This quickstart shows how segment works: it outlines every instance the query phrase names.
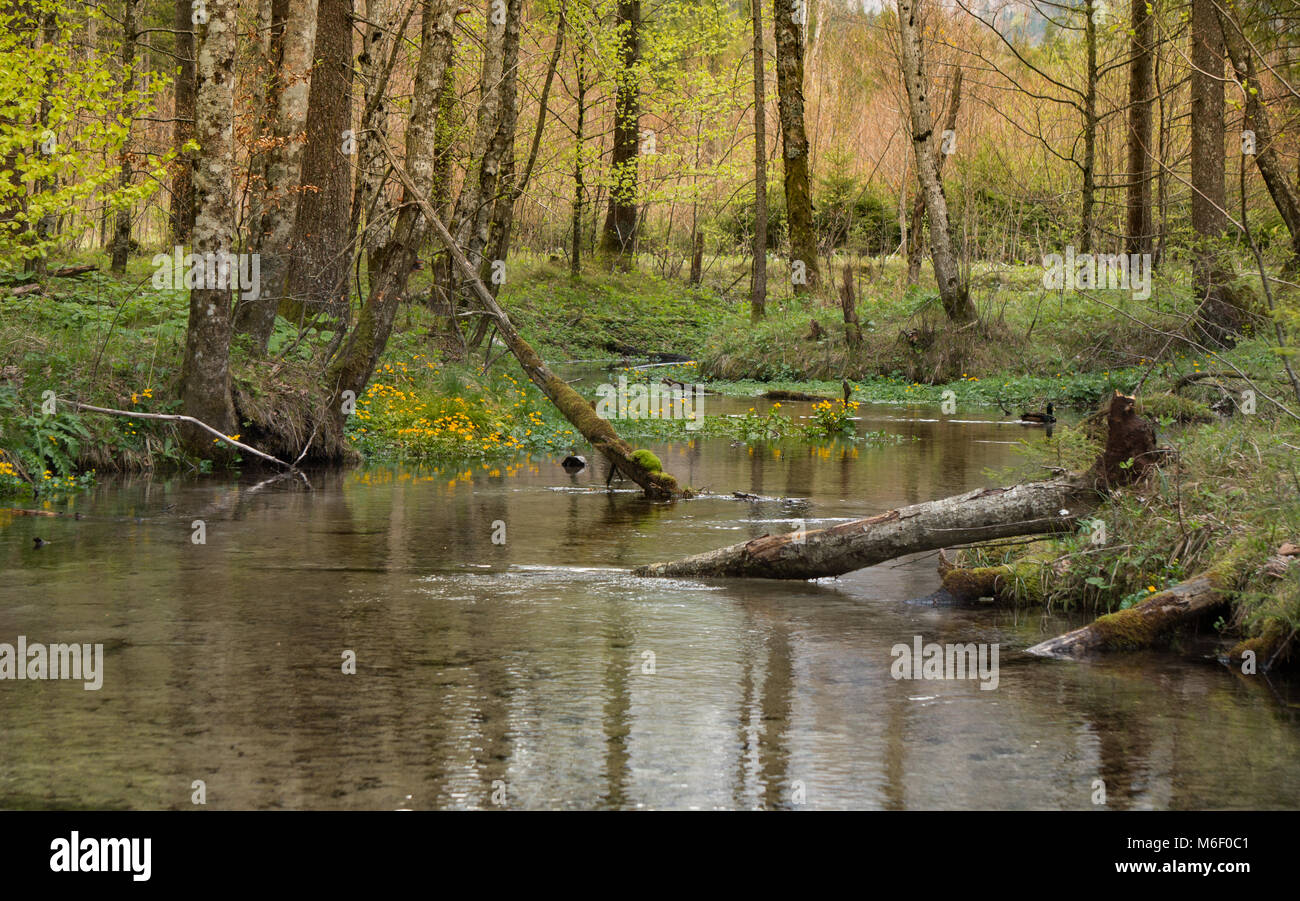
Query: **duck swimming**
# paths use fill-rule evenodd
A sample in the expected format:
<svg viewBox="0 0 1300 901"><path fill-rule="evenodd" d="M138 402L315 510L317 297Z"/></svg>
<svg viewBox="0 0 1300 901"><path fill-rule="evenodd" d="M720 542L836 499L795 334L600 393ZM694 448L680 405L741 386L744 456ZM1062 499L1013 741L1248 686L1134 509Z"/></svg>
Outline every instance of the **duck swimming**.
<svg viewBox="0 0 1300 901"><path fill-rule="evenodd" d="M1046 412L1026 412L1021 414L1020 419L1021 422L1037 424L1051 424L1057 422L1054 413L1054 406L1050 401L1046 406Z"/></svg>

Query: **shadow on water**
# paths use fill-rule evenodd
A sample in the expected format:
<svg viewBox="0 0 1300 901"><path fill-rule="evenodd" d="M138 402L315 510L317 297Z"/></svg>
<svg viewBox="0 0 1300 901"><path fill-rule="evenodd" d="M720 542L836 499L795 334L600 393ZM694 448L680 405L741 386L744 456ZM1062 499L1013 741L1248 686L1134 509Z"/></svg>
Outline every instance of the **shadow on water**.
<svg viewBox="0 0 1300 901"><path fill-rule="evenodd" d="M938 587L933 556L923 555L820 582L644 580L629 569L774 532L821 526L990 484L1027 432L1009 423L939 417L924 409L862 406L859 429L892 431L909 439L897 445L735 447L721 439L651 445L681 481L716 493L689 501L651 504L630 490L605 491L602 466L566 475L555 455L424 472L396 467L310 473L312 486L255 478L133 479L103 484L75 502L82 519L0 516L0 639L105 643L104 684L97 692L73 682L0 681L0 727L8 740L0 774L0 807L189 808L194 779L206 782L209 806L227 808L655 807L1091 808L1099 779L1111 808L1300 807L1300 750L1295 687L1160 653L1075 663L1030 659L1022 649L1071 624L1038 611L988 610L914 603ZM999 647L996 689L972 680L894 680L892 649L915 639ZM342 671L348 653L356 654L356 675ZM205 543L195 543L194 521L204 521ZM735 490L771 500L737 500ZM33 551L35 533L52 541Z"/></svg>

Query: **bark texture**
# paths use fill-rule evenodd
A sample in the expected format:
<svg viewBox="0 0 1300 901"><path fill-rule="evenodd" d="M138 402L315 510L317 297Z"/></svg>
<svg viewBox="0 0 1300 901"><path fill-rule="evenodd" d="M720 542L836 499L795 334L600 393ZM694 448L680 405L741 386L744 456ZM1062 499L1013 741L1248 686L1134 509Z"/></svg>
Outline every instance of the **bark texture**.
<svg viewBox="0 0 1300 901"><path fill-rule="evenodd" d="M639 79L641 12L640 0L618 0L617 19L620 30L619 69L617 77L611 165L611 183L609 204L601 240L602 251L617 258L622 266L628 267L635 243L638 207L640 92Z"/></svg>
<svg viewBox="0 0 1300 901"><path fill-rule="evenodd" d="M1126 234L1126 252L1130 254L1145 254L1151 252L1154 227L1151 210L1151 150L1155 21L1153 13L1148 12L1148 3L1155 0L1131 0L1131 35L1129 77L1129 101L1127 135L1128 181L1126 204L1127 219Z"/></svg>
<svg viewBox="0 0 1300 901"><path fill-rule="evenodd" d="M1055 656L1076 657L1103 651L1136 650L1150 647L1175 628L1193 622L1227 602L1229 596L1221 580L1212 574L1202 574L1151 596L1134 607L1103 616L1086 626L1033 646L1026 652L1038 656Z"/></svg>
<svg viewBox="0 0 1300 901"><path fill-rule="evenodd" d="M125 75L124 92L129 93L134 90L138 0L124 0L123 15L123 36L121 59ZM128 205L118 210L111 252L111 271L117 274L124 273L129 253L132 208ZM120 170L119 183L122 188L128 187L132 179L132 166L130 158L130 134L120 150Z"/></svg>
<svg viewBox="0 0 1300 901"><path fill-rule="evenodd" d="M192 138L194 133L195 89L194 31L191 0L175 0L174 13L174 26L176 33L177 74L174 88L173 143L179 148ZM185 245L190 239L194 212L193 153L181 151L173 164L170 204L170 225L174 242Z"/></svg>
<svg viewBox="0 0 1300 901"><path fill-rule="evenodd" d="M784 184L791 262L803 262L806 282L794 284L796 291L807 291L817 287L819 272L817 243L813 217L810 177L809 146L805 125L803 86L804 76L804 36L806 21L797 21L798 17L807 17L807 4L796 4L787 0L774 0L773 8L779 117L783 152Z"/></svg>
<svg viewBox="0 0 1300 901"><path fill-rule="evenodd" d="M754 232L752 250L751 297L751 320L756 322L764 317L767 292L767 273L766 260L768 215L767 200L766 149L766 112L764 54L762 15L762 0L752 0L752 33L754 114L755 198ZM697 256L693 251L691 279L693 284L699 283ZM703 237L697 226L693 241L698 241ZM702 257L702 240L699 256ZM783 0L776 0L778 6Z"/></svg>
<svg viewBox="0 0 1300 901"><path fill-rule="evenodd" d="M305 145L301 168L301 192L297 205L287 286L287 299L281 306L281 313L296 321L319 313L340 319L346 314L351 235L349 209L356 136L352 133L352 0L319 0L314 66L310 79Z"/></svg>
<svg viewBox="0 0 1300 901"><path fill-rule="evenodd" d="M318 0L277 0L273 3L269 58L272 63L265 101L269 127L259 140L262 181L260 215L254 225L252 246L260 256L260 293L236 305L234 330L249 336L255 353L265 354L281 301L285 298L300 188L311 77L317 26Z"/></svg>
<svg viewBox="0 0 1300 901"><path fill-rule="evenodd" d="M740 577L782 579L809 579L834 576L914 553L1014 536L1063 532L1075 529L1079 516L1097 506L1108 489L1143 477L1154 463L1154 428L1136 414L1133 398L1116 393L1107 410L1108 435L1105 451L1087 473L1008 487L980 489L956 496L900 508L822 530L763 536L732 546L675 561L638 567L634 572L640 576Z"/></svg>
<svg viewBox="0 0 1300 901"><path fill-rule="evenodd" d="M351 391L360 398L390 337L395 314L429 225L419 203L429 196L433 188L435 132L444 79L450 57L457 3L446 0L424 0L421 30L421 47L413 91L411 114L405 133L406 155L402 200L393 227L383 230L385 241L369 250L369 292L357 323L329 371L328 382L340 397L332 408L341 419L342 392ZM369 188L377 199L382 187L381 174L389 168L385 132L376 125L376 130L366 139L371 176L379 181Z"/></svg>
<svg viewBox="0 0 1300 901"><path fill-rule="evenodd" d="M931 255L941 301L949 320L962 323L972 321L977 315L960 272L952 241L947 204L935 152L932 122L928 99L929 83L926 75L917 4L917 0L899 0L900 47L917 172L929 222Z"/></svg>
<svg viewBox="0 0 1300 901"><path fill-rule="evenodd" d="M233 204L235 47L237 0L207 0L208 21L196 27L196 93L195 136L201 148L194 165L195 212L192 237L195 254L231 253L234 224ZM231 290L228 283L191 289L185 354L182 375L182 412L229 435L237 432L229 369L229 344L231 332ZM227 453L225 444L214 444L205 431L191 425L182 428L182 437L189 449L206 457Z"/></svg>

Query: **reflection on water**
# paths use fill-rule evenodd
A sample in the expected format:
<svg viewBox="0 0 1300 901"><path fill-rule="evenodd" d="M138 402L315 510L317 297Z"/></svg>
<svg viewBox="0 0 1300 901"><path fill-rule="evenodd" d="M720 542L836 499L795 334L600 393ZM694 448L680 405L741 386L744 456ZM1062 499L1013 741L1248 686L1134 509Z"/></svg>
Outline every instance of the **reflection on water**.
<svg viewBox="0 0 1300 901"><path fill-rule="evenodd" d="M1295 688L1166 655L1116 657L1089 664L1036 661L1018 652L1070 624L1042 613L943 608L910 602L938 587L930 554L815 583L644 581L628 569L807 523L809 528L967 490L1012 461L1010 444L1027 434L1015 425L943 421L928 411L862 406L860 427L916 437L898 446L749 449L720 440L652 446L679 480L716 493L690 502L650 503L631 490L605 492L603 465L568 476L555 456L439 472L382 469L312 474L312 492L289 480L259 486L257 478L133 481L104 486L77 501L82 520L0 516L0 640L104 642L106 679L97 693L70 682L0 682L0 723L7 745L0 771L0 806L189 808L193 780L205 780L209 806L225 808L492 807L494 791L514 807L793 807L916 808L1091 808L1095 779L1103 779L1110 808L1300 807L1300 735ZM890 648L920 635L927 641L999 643L1002 655L998 689L981 692L976 681L893 681ZM196 518L206 522L206 545L191 542ZM356 675L341 671L345 651L356 652ZM733 490L774 498L760 503L734 499ZM53 542L31 550L34 534Z"/></svg>

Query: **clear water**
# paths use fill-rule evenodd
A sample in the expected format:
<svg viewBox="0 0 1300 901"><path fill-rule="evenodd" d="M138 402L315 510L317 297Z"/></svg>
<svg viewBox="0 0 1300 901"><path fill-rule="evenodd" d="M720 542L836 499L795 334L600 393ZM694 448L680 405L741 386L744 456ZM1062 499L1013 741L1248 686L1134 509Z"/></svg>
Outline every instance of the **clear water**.
<svg viewBox="0 0 1300 901"><path fill-rule="evenodd" d="M204 780L208 807L227 808L567 808L1091 808L1098 778L1111 808L1300 807L1300 692L1287 683L1237 675L1213 663L1155 653L1077 663L1028 659L1022 649L1073 624L1042 612L938 607L913 601L938 587L934 556L926 555L816 583L639 580L629 569L805 524L811 528L977 487L1013 460L1013 443L1034 433L1013 425L901 407L862 407L860 429L885 429L917 439L885 448L785 446L755 451L720 440L651 445L681 482L716 492L691 501L652 504L630 489L606 492L602 466L569 477L555 455L441 472L386 469L311 473L313 491L289 480L260 485L257 476L107 482L75 502L82 519L0 515L0 640L103 642L104 687L86 692L79 682L0 681L0 807L189 808L195 780ZM890 649L919 635L926 641L998 643L1001 663L997 690L981 690L977 681L895 681ZM710 413L753 404L710 398ZM779 499L754 503L730 497L735 490ZM206 523L206 544L191 542L196 518ZM356 675L342 673L344 652L356 654Z"/></svg>

